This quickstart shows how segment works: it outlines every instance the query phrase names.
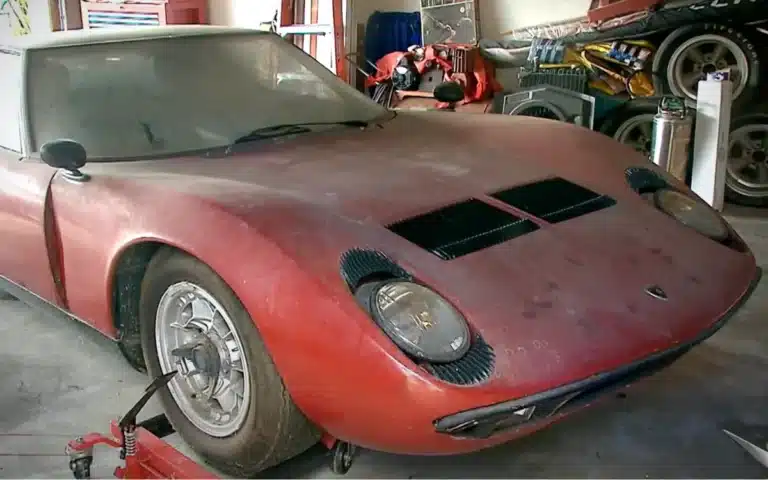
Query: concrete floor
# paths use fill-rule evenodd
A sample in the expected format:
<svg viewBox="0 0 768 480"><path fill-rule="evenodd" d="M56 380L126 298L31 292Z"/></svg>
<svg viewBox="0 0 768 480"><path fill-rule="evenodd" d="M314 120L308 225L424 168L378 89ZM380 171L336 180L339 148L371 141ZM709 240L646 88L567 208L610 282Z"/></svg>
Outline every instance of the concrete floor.
<svg viewBox="0 0 768 480"><path fill-rule="evenodd" d="M626 399L614 398L531 437L484 452L462 457L444 458L405 457L362 451L348 475L359 478L437 478L454 477L511 478L578 478L765 478L767 471L720 431L720 426L729 421L768 425L768 280L764 280L749 303L724 329L669 369L627 391ZM105 431L111 419L123 413L139 396L148 379L130 370L112 344L85 326L60 319L47 317L15 301L1 301L0 306L0 478L71 478L63 451L67 440L88 431ZM768 219L756 217L749 210L738 210L731 220L753 248L761 265L768 267ZM264 474L272 478L332 478L326 459L314 451ZM103 456L96 466L97 473L117 463L116 458ZM146 415L159 412L157 404L151 403ZM177 437L171 442L186 451Z"/></svg>

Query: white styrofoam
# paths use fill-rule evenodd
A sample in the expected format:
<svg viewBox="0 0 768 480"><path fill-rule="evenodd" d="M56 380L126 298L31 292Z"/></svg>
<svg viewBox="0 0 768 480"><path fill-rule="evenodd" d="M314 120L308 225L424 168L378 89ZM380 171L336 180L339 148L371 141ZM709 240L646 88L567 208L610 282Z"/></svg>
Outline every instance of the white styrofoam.
<svg viewBox="0 0 768 480"><path fill-rule="evenodd" d="M697 104L691 185L692 190L719 212L723 210L724 202L726 169L728 157L729 137L732 97L732 82L728 80L722 81L704 80L699 83L697 95Z"/></svg>

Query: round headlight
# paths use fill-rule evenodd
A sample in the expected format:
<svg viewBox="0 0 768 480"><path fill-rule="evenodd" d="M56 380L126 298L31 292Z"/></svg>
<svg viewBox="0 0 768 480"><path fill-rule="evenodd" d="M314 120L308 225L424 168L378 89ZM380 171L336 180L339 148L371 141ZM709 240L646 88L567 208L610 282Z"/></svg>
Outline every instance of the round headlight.
<svg viewBox="0 0 768 480"><path fill-rule="evenodd" d="M661 189L654 193L654 200L657 208L678 220L685 225L714 240L723 241L727 239L730 234L729 228L720 215L706 204L688 196L681 192L670 189Z"/></svg>
<svg viewBox="0 0 768 480"><path fill-rule="evenodd" d="M371 293L371 312L375 320L396 345L409 355L432 362L450 362L461 358L470 347L470 333L466 320L449 302L433 291L421 285L406 281L394 281L381 284Z"/></svg>

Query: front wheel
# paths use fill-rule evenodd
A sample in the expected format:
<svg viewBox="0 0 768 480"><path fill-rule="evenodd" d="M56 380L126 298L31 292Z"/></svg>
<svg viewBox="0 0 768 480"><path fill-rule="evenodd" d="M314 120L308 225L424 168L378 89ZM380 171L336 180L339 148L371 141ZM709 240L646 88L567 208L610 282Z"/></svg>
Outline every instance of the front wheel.
<svg viewBox="0 0 768 480"><path fill-rule="evenodd" d="M151 261L142 285L140 318L142 345L149 374L154 377L176 370L180 373L158 395L169 420L185 441L199 454L217 468L229 474L243 478L275 465L304 451L319 440L318 433L291 400L250 316L232 291L212 269L189 255L167 248L158 252Z"/></svg>

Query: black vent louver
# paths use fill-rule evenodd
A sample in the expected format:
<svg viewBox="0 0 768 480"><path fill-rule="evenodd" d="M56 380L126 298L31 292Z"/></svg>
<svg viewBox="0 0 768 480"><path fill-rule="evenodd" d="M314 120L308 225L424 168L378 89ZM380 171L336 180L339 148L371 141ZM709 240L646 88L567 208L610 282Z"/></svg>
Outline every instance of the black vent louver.
<svg viewBox="0 0 768 480"><path fill-rule="evenodd" d="M651 193L661 189L668 188L669 184L657 173L647 168L641 167L630 167L625 172L626 180L631 189L640 194Z"/></svg>
<svg viewBox="0 0 768 480"><path fill-rule="evenodd" d="M472 199L449 206L390 225L389 230L445 260L454 259L504 242L537 230L538 226L530 220L520 218L476 199Z"/></svg>
<svg viewBox="0 0 768 480"><path fill-rule="evenodd" d="M408 280L412 280L412 276L383 253L375 250L355 248L344 253L341 258L340 266L340 270L342 277L350 289L354 291L369 278L383 276Z"/></svg>
<svg viewBox="0 0 768 480"><path fill-rule="evenodd" d="M494 193L492 197L504 203L551 223L558 223L601 210L615 205L616 201L612 198L595 192L561 178L551 178L545 180L515 187Z"/></svg>
<svg viewBox="0 0 768 480"><path fill-rule="evenodd" d="M483 382L489 379L493 371L495 363L495 353L491 346L486 343L480 335L476 335L467 353L461 358L455 361L447 363L431 363L423 364L422 367L438 378L446 382L458 385L475 385Z"/></svg>

